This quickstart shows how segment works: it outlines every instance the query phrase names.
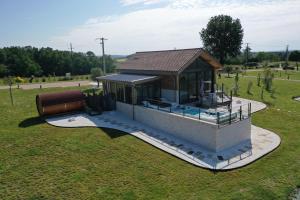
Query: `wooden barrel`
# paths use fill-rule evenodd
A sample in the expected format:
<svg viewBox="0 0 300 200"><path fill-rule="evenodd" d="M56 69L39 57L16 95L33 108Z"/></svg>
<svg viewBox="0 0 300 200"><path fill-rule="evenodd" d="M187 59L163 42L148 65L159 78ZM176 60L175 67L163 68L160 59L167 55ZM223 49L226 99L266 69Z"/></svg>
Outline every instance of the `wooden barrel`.
<svg viewBox="0 0 300 200"><path fill-rule="evenodd" d="M38 94L36 97L36 104L39 115L42 116L58 114L70 112L74 111L83 110L85 105L85 95L80 91L66 91L64 92L54 93L50 93Z"/></svg>

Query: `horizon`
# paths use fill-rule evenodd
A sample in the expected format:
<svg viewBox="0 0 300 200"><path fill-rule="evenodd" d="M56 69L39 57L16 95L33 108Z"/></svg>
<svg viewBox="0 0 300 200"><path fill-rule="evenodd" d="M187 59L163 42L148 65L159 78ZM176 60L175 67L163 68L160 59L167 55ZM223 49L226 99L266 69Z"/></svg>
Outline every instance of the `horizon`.
<svg viewBox="0 0 300 200"><path fill-rule="evenodd" d="M66 0L62 1L57 0L40 2L35 0L31 0L24 2L3 0L0 4L1 28L0 48L14 46L48 47L59 50L69 50L69 44L72 43L74 47L74 52L83 52L92 51L97 55L101 55L101 49L95 38L102 37L108 38L105 45L106 54L113 55L128 55L140 51L144 51L198 48L203 46L198 33L207 24L210 17L221 14L226 14L240 19L244 30L244 44L249 42L253 52L263 51L268 52L283 52L288 44L290 50L300 49L300 39L297 35L300 31L300 1L294 0L264 0L260 1L224 0L189 0L117 0L100 2L96 0L91 0L87 3Z"/></svg>
<svg viewBox="0 0 300 200"><path fill-rule="evenodd" d="M106 56L117 56L124 57L129 56L136 53L147 52L157 52L164 51L179 50L192 49L196 49L194 48L183 48L179 49L163 49L159 50L141 51L133 52L130 54L111 54L105 53ZM37 47L29 45L25 46L10 46L0 47L0 49L3 48L14 48L12 47L24 48L29 47L41 49L44 48L51 48L52 50L65 51L70 52L70 49L62 50L53 48L48 46L42 47ZM286 51L287 50L269 51L252 51L252 49L250 53L255 53L253 54L262 52L269 53L285 53ZM89 50L85 52L83 51L73 51L73 53L87 53ZM300 51L300 49L289 49L289 52L296 51ZM101 52L100 54L96 54L95 52L91 51L91 52L95 53L95 54L97 57L101 57L102 56ZM243 54L242 50L240 55ZM201 47L195 47L198 48L203 48Z"/></svg>

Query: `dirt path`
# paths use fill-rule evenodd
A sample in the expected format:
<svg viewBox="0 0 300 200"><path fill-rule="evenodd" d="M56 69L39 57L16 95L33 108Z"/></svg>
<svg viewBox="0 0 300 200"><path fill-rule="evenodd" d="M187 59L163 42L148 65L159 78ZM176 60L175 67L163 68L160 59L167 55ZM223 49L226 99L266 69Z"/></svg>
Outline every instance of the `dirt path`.
<svg viewBox="0 0 300 200"><path fill-rule="evenodd" d="M59 81L61 82L43 83L39 83L27 84L23 84L19 85L20 89L28 90L31 89L37 89L41 87L43 88L47 88L64 87L70 87L81 86L96 85L96 83L95 82L87 81ZM0 86L0 89L7 89L10 87L8 86ZM17 88L17 86L15 85L11 87L13 88Z"/></svg>

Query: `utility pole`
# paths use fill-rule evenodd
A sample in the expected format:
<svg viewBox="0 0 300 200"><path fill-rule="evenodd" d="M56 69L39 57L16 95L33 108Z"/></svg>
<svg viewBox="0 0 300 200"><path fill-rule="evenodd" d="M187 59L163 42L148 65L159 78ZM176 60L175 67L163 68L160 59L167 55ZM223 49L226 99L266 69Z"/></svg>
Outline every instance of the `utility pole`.
<svg viewBox="0 0 300 200"><path fill-rule="evenodd" d="M249 44L251 43L246 43L246 65L248 63L249 57Z"/></svg>
<svg viewBox="0 0 300 200"><path fill-rule="evenodd" d="M70 47L71 59L71 66L72 76L73 74L73 51L74 47L73 49L72 43L70 43Z"/></svg>
<svg viewBox="0 0 300 200"><path fill-rule="evenodd" d="M286 67L288 67L288 61L289 49L289 45L287 45L286 48Z"/></svg>
<svg viewBox="0 0 300 200"><path fill-rule="evenodd" d="M96 38L97 41L98 39L100 43L98 44L102 45L102 56L103 68L103 72L105 76L106 74L106 69L105 54L105 50L104 41L106 40L108 40L102 37L100 38Z"/></svg>

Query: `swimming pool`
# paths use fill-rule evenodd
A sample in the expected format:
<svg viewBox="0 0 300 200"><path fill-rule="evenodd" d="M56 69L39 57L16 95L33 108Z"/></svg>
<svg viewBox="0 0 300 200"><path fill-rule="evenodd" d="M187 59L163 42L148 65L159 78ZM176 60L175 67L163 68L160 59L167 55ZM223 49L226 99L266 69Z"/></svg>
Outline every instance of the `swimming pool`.
<svg viewBox="0 0 300 200"><path fill-rule="evenodd" d="M160 108L159 106L150 104L149 102L148 102L143 105L146 107L154 109L158 109L158 110L177 114L180 115L193 118L210 122L215 123L222 123L226 122L231 121L237 118L237 113L230 113L229 111L212 109L206 109L189 106L183 105L175 105L175 104L170 107L164 108Z"/></svg>

